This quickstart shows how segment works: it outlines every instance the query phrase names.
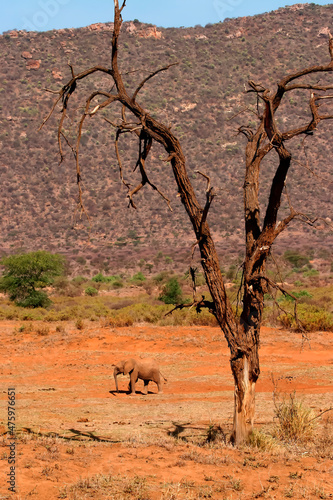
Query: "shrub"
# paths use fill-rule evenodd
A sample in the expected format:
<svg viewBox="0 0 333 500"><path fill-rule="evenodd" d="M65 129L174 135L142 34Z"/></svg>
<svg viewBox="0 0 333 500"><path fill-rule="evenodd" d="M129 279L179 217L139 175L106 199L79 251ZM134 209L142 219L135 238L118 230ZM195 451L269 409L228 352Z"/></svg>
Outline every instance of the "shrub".
<svg viewBox="0 0 333 500"><path fill-rule="evenodd" d="M90 286L85 289L85 294L89 296L97 296L98 294L98 290L95 288L91 286Z"/></svg>
<svg viewBox="0 0 333 500"><path fill-rule="evenodd" d="M176 277L173 277L165 284L161 293L158 298L160 300L166 304L177 304L181 303L182 299L182 290L178 281Z"/></svg>
<svg viewBox="0 0 333 500"><path fill-rule="evenodd" d="M275 405L275 415L277 419L277 423L274 430L276 437L281 440L287 442L300 442L310 440L313 438L316 425L314 413L311 409L306 407L300 402L295 399L295 393L290 395L290 396L288 401L284 400L280 403Z"/></svg>
<svg viewBox="0 0 333 500"><path fill-rule="evenodd" d="M303 272L303 277L306 278L316 277L319 276L319 271L314 269L308 269Z"/></svg>
<svg viewBox="0 0 333 500"><path fill-rule="evenodd" d="M323 308L313 305L303 304L299 304L297 310L297 315L303 329L309 332L314 331L333 331L333 315L328 311ZM290 328L298 330L300 329L297 323L293 314L283 314L278 317L278 321L286 328Z"/></svg>
<svg viewBox="0 0 333 500"><path fill-rule="evenodd" d="M270 451L277 447L277 443L273 436L266 434L259 430L255 429L254 429L249 436L249 440L248 444L252 447L256 448L262 451Z"/></svg>
<svg viewBox="0 0 333 500"><path fill-rule="evenodd" d="M292 250L287 250L284 254L284 259L291 263L293 267L298 269L309 263L309 258L306 256L301 254L296 251Z"/></svg>
<svg viewBox="0 0 333 500"><path fill-rule="evenodd" d="M124 285L124 283L119 279L117 279L111 283L111 287L114 289L118 289L123 287Z"/></svg>
<svg viewBox="0 0 333 500"><path fill-rule="evenodd" d="M41 336L44 336L48 335L50 330L48 326L46 325L42 325L36 328L36 333Z"/></svg>
<svg viewBox="0 0 333 500"><path fill-rule="evenodd" d="M230 266L226 274L226 278L231 281L235 279L237 271L237 267L234 264Z"/></svg>
<svg viewBox="0 0 333 500"><path fill-rule="evenodd" d="M98 274L92 277L92 281L99 283L101 283L105 282L105 278L102 273L98 273Z"/></svg>
<svg viewBox="0 0 333 500"><path fill-rule="evenodd" d="M78 286L86 282L87 280L88 279L82 276L77 276L72 279L72 281L73 283Z"/></svg>
<svg viewBox="0 0 333 500"><path fill-rule="evenodd" d="M134 284L137 285L141 285L147 280L141 271L133 275L133 276L130 281Z"/></svg>
<svg viewBox="0 0 333 500"><path fill-rule="evenodd" d="M121 312L115 316L111 316L106 319L103 326L116 327L121 327L132 326L134 322L133 318L129 315L123 312Z"/></svg>
<svg viewBox="0 0 333 500"><path fill-rule="evenodd" d="M80 318L76 320L75 325L78 330L83 330L84 328L84 323L82 319Z"/></svg>
<svg viewBox="0 0 333 500"><path fill-rule="evenodd" d="M153 281L158 284L162 284L162 283L167 281L170 275L171 274L167 271L162 271L153 277Z"/></svg>
<svg viewBox="0 0 333 500"><path fill-rule="evenodd" d="M60 276L54 279L53 287L56 291L57 293L62 294L66 294L69 284L68 278L64 276Z"/></svg>
<svg viewBox="0 0 333 500"><path fill-rule="evenodd" d="M312 298L312 294L311 294L306 290L302 290L298 291L294 291L293 290L292 295L298 299L307 298ZM277 300L280 302L284 300L290 301L294 301L294 298L290 295L285 295Z"/></svg>

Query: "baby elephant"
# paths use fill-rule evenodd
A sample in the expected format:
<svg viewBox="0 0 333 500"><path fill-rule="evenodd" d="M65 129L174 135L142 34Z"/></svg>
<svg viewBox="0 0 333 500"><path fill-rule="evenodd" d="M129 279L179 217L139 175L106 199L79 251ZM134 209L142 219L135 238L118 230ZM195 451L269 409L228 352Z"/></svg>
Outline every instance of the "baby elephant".
<svg viewBox="0 0 333 500"><path fill-rule="evenodd" d="M162 387L162 376L166 382L166 378L160 372L157 362L153 359L148 358L136 360L131 358L118 362L114 369L114 376L117 393L118 389L117 374L130 374L130 378L129 389L131 394L135 394L135 385L138 379L142 379L144 382L143 394L147 394L148 390L148 385L150 381L154 381L157 385L159 394L163 392Z"/></svg>

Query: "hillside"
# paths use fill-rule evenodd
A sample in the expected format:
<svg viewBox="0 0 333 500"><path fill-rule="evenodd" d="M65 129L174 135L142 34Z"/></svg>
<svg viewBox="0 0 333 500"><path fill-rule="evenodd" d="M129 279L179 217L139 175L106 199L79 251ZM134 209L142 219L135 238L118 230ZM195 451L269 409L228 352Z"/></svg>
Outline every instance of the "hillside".
<svg viewBox="0 0 333 500"><path fill-rule="evenodd" d="M83 217L80 221L75 212L77 196L75 167L68 151L66 160L59 165L55 118L38 133L38 127L51 108L53 96L44 89L58 90L70 77L69 61L77 72L98 64L109 66L112 22L79 29L68 29L41 33L13 31L0 36L1 65L0 70L0 176L0 248L3 253L44 248L66 254L81 272L105 270L135 269L141 259L151 260L160 250L183 264L188 257L195 237L179 200L169 164L163 163L164 152L155 147L149 165L151 178L171 200L173 213L149 187L137 195L137 210L127 208L126 189L121 185L113 144L114 132L100 117L88 119L83 139L82 164L85 203L90 217L91 228ZM154 69L178 61L178 65L159 75L142 89L139 101L150 112L172 126L181 140L194 186L203 201L205 196L205 181L194 172L199 169L211 176L212 184L220 190L209 214L209 221L222 255L236 256L243 252L242 195L245 139L236 133L241 124L255 125L255 116L249 112L239 113L247 106L255 107L254 98L244 93L244 84L250 79L272 86L285 74L304 67L328 61L327 39L329 30L333 31L333 5L321 6L306 3L257 16L233 19L205 27L161 29L136 22L124 23L122 31L121 65L129 87L133 88ZM333 221L332 192L333 123L325 122L304 144L299 138L292 143L297 158L288 177L288 193L294 207L310 216ZM277 245L277 249L310 247L333 252L333 230L319 219L317 229L295 222ZM308 93L290 95L282 123L289 127L300 122ZM136 144L124 139L122 143L125 176L128 180L135 165ZM262 202L264 207L273 164L268 161L262 173ZM110 84L99 77L79 85L88 93L97 85L107 90ZM288 201L284 198L284 210L288 210ZM75 127L75 121L65 126Z"/></svg>

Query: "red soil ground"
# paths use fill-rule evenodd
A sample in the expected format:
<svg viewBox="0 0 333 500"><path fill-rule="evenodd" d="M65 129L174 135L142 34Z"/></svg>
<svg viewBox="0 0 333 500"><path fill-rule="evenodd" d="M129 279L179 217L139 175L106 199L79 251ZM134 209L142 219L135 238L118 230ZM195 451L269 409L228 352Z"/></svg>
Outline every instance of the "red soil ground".
<svg viewBox="0 0 333 500"><path fill-rule="evenodd" d="M325 434L331 432L333 412L327 412L319 421L317 446L310 452L299 448L274 447L270 453L248 448L237 450L222 443L202 446L210 426L217 425L228 435L232 424L233 402L233 385L227 345L219 329L210 327L165 327L141 325L116 329L105 328L96 323L85 323L83 330L77 330L72 323L62 324L56 332L56 325L37 322L22 330L20 322L1 322L0 337L1 400L0 415L1 434L0 499L114 498L155 499L208 498L227 499L274 498L333 498L333 453L326 449L333 442L325 439ZM273 385L281 398L294 393L317 414L329 408L333 401L333 353L330 333L311 334L310 342L303 342L299 335L285 331L263 328L261 350L261 375L257 385L256 426L264 428L272 424L274 418ZM124 357L155 357L168 380L162 394L156 394L156 386L151 382L148 396L141 395L142 381L137 382L137 395L126 395L127 378L119 376L120 394L115 393L111 365ZM9 458L11 437L7 426L8 388L16 388L15 423L18 435L15 441L15 494L8 491Z"/></svg>

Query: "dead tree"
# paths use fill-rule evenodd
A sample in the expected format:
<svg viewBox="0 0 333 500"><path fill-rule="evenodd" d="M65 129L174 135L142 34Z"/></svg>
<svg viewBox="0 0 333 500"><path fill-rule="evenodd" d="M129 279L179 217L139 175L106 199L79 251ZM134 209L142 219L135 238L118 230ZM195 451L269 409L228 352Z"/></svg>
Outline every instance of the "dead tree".
<svg viewBox="0 0 333 500"><path fill-rule="evenodd" d="M299 82L302 76L327 73L333 71L333 39L329 40L330 61L327 65L311 67L287 76L278 83L277 90L273 92L250 80L249 88L263 104L263 112L258 114L259 125L255 132L244 126L238 130L247 137L244 191L244 205L246 236L246 253L243 266L243 307L240 320L236 318L226 293L218 257L207 220L207 216L214 194L208 179L205 207L200 205L186 171L185 158L179 141L170 128L152 117L138 102L139 93L145 83L159 73L168 69L170 65L157 70L142 81L131 96L127 91L118 64L118 43L122 22L121 13L125 5L125 1L119 6L118 0L114 0L114 27L111 52L111 68L96 66L78 74L70 66L72 75L67 84L60 90L49 114L43 122L42 127L58 105L62 106L58 130L58 141L61 160L63 156L63 143L70 147L75 159L80 202L82 207L81 179L79 159L80 140L85 120L108 106L120 105L121 119L116 122L107 120L116 130L115 146L122 182L127 186L129 205L135 208L134 195L148 183L169 203L163 193L149 181L147 161L154 140L164 147L175 178L179 195L193 227L205 277L212 299L208 306L216 318L226 338L230 351L230 362L235 383L233 439L237 445L246 439L253 426L255 407L255 386L260 372L258 351L265 292L272 283L266 276L266 262L273 242L292 220L302 216L291 208L289 216L278 222L277 217L288 171L293 155L286 147L287 141L297 135L311 133L321 121L333 118L328 114L320 114L319 108L324 99L331 99L333 96L325 94L333 85L324 86ZM87 97L79 125L76 145L71 145L65 134L63 127L72 95L78 91L79 82L95 73L102 73L110 77L112 90L108 92L97 90ZM276 122L275 115L285 95L296 89L308 89L311 93L309 104L312 116L310 120L294 130L280 131ZM124 180L121 159L118 147L119 136L127 133L135 134L138 141L138 157L136 166L141 174L141 181L134 189ZM278 164L273 178L265 215L262 222L259 204L259 175L262 159L271 152L277 156ZM126 113L130 113L131 119L127 118Z"/></svg>

